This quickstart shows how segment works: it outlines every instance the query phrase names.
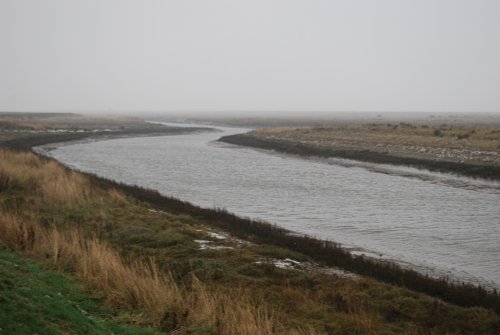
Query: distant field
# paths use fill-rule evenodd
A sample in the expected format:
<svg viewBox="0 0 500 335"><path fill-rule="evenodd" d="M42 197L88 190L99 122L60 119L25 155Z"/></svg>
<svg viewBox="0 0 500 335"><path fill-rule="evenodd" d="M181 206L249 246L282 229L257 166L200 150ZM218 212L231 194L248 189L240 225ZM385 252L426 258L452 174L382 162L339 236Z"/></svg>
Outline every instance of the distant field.
<svg viewBox="0 0 500 335"><path fill-rule="evenodd" d="M101 129L105 128L116 129L133 126L144 123L144 121L135 117L113 116L92 116L69 113L44 113L0 112L0 129L25 129L36 130L61 129Z"/></svg>
<svg viewBox="0 0 500 335"><path fill-rule="evenodd" d="M481 164L500 166L500 128L485 128L473 127L413 125L404 123L394 125L390 124L382 125L378 124L362 125L326 126L287 128L274 128L255 130L249 135L263 138L294 142L320 147L347 150L365 150L393 155Z"/></svg>
<svg viewBox="0 0 500 335"><path fill-rule="evenodd" d="M373 124L325 125L317 126L262 128L250 132L246 134L223 137L221 141L237 144L276 150L294 154L344 158L377 163L415 166L437 171L452 172L478 177L500 179L500 127L485 127L434 125L414 125L409 123L387 124Z"/></svg>
<svg viewBox="0 0 500 335"><path fill-rule="evenodd" d="M53 143L80 140L90 138L114 138L128 136L148 136L169 135L197 131L210 131L206 128L169 127L159 124L148 123L141 119L134 117L108 116L88 116L76 114L41 113L0 113L0 147L16 150L30 150L34 146Z"/></svg>
<svg viewBox="0 0 500 335"><path fill-rule="evenodd" d="M186 114L170 115L170 119L185 119L194 121L245 127L287 127L310 126L368 124L389 124L410 123L416 125L430 125L439 126L444 125L453 126L476 127L500 127L500 113L460 113L418 112L313 112L271 112L216 112L208 114L199 114L193 113L187 116Z"/></svg>

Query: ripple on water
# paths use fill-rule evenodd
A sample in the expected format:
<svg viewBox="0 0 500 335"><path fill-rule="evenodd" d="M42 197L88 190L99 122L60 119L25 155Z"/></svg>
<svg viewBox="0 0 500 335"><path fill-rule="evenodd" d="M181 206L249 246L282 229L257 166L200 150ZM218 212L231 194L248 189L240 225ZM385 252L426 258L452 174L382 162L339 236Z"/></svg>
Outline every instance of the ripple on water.
<svg viewBox="0 0 500 335"><path fill-rule="evenodd" d="M434 269L435 273L456 275L473 280L472 277L500 284L500 184L498 183L418 170L335 159L300 159L280 154L212 142L221 136L242 131L237 129L223 129L224 133L210 133L174 136L129 138L63 146L51 151L51 155L65 164L124 182L156 189L164 194L174 196L204 207L221 207L243 216L265 219L297 232L335 241L405 263Z"/></svg>

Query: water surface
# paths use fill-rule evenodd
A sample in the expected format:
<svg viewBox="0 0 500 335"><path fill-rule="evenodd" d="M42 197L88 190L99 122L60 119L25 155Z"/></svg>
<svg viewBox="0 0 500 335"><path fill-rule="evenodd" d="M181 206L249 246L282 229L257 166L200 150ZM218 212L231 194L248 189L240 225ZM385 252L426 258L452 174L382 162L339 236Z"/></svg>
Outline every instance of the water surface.
<svg viewBox="0 0 500 335"><path fill-rule="evenodd" d="M172 136L127 138L62 146L50 152L56 159L72 167L124 182L158 190L163 194L177 197L203 207L222 207L239 215L263 219L280 225L294 231L340 242L363 253L392 259L441 274L448 274L472 281L500 285L500 183L483 181L401 167L386 166L333 159L307 159L215 142L220 136L244 132L244 129L220 128L222 132Z"/></svg>

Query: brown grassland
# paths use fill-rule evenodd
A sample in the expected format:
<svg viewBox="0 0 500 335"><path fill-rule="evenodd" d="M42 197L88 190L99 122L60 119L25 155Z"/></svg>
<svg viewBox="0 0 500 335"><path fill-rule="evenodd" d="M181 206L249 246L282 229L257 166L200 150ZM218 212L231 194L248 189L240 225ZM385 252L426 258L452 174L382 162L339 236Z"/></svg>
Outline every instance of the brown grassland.
<svg viewBox="0 0 500 335"><path fill-rule="evenodd" d="M259 129L250 133L253 136L301 143L321 147L356 150L364 150L397 155L463 162L468 162L500 166L500 128L487 128L438 125L429 126L425 125L413 125L406 123L394 124L345 125L329 126L301 127L288 127Z"/></svg>
<svg viewBox="0 0 500 335"><path fill-rule="evenodd" d="M125 136L148 136L171 135L197 131L210 131L214 129L203 127L169 127L155 123L150 123L135 117L107 116L89 116L76 114L50 113L0 113L0 147L20 151L30 151L32 147L43 145L63 142L96 139L121 138Z"/></svg>
<svg viewBox="0 0 500 335"><path fill-rule="evenodd" d="M408 123L390 124L366 124L332 125L270 128L257 129L244 134L239 134L221 137L220 141L234 144L274 150L286 153L305 156L332 157L372 163L409 166L434 171L459 174L474 177L500 180L500 128L496 127L429 125L413 125Z"/></svg>
<svg viewBox="0 0 500 335"><path fill-rule="evenodd" d="M116 311L115 320L141 325L149 325L162 332L171 334L497 334L500 330L500 317L491 310L477 307L458 307L429 296L362 277L354 278L323 274L301 268L283 269L276 267L272 260L289 258L303 262L311 261L306 255L270 244L252 243L239 240L220 230L216 231L201 220L186 215L155 211L151 207L115 189L97 187L89 177L67 169L52 160L42 159L31 153L0 151L0 237L13 251L42 262L48 267L68 273L85 284L89 291L102 298L103 303ZM206 241L208 248L200 248L200 240ZM214 233L223 234L225 239L214 237Z"/></svg>
<svg viewBox="0 0 500 335"><path fill-rule="evenodd" d="M136 117L114 116L92 116L70 113L5 113L0 112L0 129L19 130L31 130L64 129L68 130L75 129L100 129L104 128L119 129L138 125L144 122Z"/></svg>

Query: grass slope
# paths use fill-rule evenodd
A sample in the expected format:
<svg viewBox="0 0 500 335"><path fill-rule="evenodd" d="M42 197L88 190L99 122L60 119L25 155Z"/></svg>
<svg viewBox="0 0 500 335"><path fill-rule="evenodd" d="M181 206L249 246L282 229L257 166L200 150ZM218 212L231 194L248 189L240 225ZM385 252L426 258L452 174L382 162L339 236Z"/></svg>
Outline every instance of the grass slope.
<svg viewBox="0 0 500 335"><path fill-rule="evenodd" d="M151 335L159 333L149 329L135 327L112 321L114 314L108 309L102 308L100 299L91 296L82 288L81 284L60 273L47 270L39 264L25 259L13 253L6 250L4 246L0 246L0 333L16 335L23 334L51 335L58 334L102 334Z"/></svg>

